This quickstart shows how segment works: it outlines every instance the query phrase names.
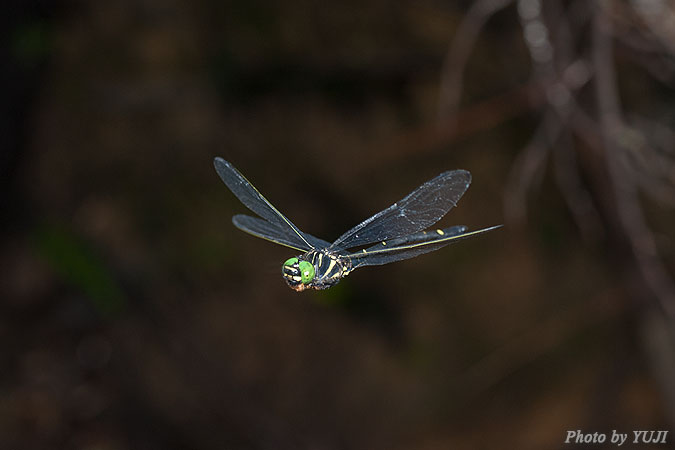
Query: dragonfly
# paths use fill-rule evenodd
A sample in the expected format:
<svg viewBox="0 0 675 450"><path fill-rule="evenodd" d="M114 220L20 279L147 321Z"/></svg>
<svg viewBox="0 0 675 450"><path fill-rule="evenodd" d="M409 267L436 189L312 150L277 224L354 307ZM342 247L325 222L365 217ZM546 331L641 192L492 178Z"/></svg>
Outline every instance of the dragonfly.
<svg viewBox="0 0 675 450"><path fill-rule="evenodd" d="M401 200L358 224L331 243L301 231L260 193L232 164L217 156L214 160L215 170L225 184L242 203L259 217L244 215L235 215L232 219L234 225L241 230L252 235L295 250L302 253L286 260L282 266L282 275L289 287L299 292L308 289L322 290L332 287L355 269L366 266L381 265L407 259L442 248L452 243L496 229L503 225L497 225L469 232L465 225L453 226L442 229L427 230L453 208L469 187L471 180L470 172L463 170L447 171L424 183Z"/></svg>

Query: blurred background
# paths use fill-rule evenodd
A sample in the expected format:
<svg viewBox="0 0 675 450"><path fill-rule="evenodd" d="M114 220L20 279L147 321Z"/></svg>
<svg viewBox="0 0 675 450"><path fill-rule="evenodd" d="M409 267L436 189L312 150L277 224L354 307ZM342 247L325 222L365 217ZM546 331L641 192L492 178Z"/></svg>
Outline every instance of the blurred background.
<svg viewBox="0 0 675 450"><path fill-rule="evenodd" d="M609 0L349 1L345 2L210 0L77 1L17 0L3 12L0 192L2 234L0 244L0 449L390 449L563 448L567 430L591 432L671 430L666 448L673 448L675 423L675 214L675 5L663 0ZM211 163L215 155L229 160L303 231L330 240L445 170L461 168L473 172L473 186L440 225L465 224L473 229L503 223L502 229L408 261L357 270L330 291L295 293L281 280L280 266L294 252L235 230L230 216L248 212L218 178Z"/></svg>

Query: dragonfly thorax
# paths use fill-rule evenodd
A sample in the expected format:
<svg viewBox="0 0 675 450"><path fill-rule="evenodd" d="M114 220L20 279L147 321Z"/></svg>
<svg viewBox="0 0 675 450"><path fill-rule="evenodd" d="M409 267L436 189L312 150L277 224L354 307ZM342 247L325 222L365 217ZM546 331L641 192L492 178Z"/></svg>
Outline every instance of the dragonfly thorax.
<svg viewBox="0 0 675 450"><path fill-rule="evenodd" d="M282 275L289 286L296 291L302 291L309 288L319 290L328 288L338 283L342 277L348 274L351 268L350 260L332 253L320 250L312 250L304 254L287 260L282 267Z"/></svg>

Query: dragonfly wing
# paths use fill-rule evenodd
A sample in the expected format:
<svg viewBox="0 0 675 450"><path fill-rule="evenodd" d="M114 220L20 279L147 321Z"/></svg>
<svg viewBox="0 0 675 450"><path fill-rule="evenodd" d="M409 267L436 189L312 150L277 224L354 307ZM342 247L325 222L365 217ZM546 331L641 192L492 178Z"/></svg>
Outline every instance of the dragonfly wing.
<svg viewBox="0 0 675 450"><path fill-rule="evenodd" d="M383 248L396 247L406 244L411 244L424 242L433 240L437 240L439 236L449 237L458 235L466 232L468 227L461 225L463 226L453 226L445 229L441 229L425 231L420 232L400 238L383 241L373 246L366 249L367 252Z"/></svg>
<svg viewBox="0 0 675 450"><path fill-rule="evenodd" d="M367 219L338 238L329 249L334 251L397 238L416 233L434 224L450 210L458 201L469 187L471 180L470 172L463 170L455 170L442 173L433 179L426 182L397 203Z"/></svg>
<svg viewBox="0 0 675 450"><path fill-rule="evenodd" d="M281 229L267 221L259 218L245 215L235 215L232 219L234 225L241 230L257 237L282 245L304 252L311 249L306 243L298 238L296 234L286 229ZM326 248L331 244L306 233L303 233L304 238L315 248Z"/></svg>
<svg viewBox="0 0 675 450"><path fill-rule="evenodd" d="M294 235L293 239L302 243L304 248L311 249L312 245L301 231L289 220L274 207L242 174L227 161L217 156L214 160L214 166L221 179L239 200L252 211L268 221L278 229L288 231L288 235Z"/></svg>
<svg viewBox="0 0 675 450"><path fill-rule="evenodd" d="M433 239L419 242L415 242L394 246L378 245L364 250L347 255L351 260L353 268L370 265L381 265L415 257L425 253L437 250L445 246L463 239L493 230L503 225L498 225L479 230L454 234L448 233L443 235L439 235Z"/></svg>

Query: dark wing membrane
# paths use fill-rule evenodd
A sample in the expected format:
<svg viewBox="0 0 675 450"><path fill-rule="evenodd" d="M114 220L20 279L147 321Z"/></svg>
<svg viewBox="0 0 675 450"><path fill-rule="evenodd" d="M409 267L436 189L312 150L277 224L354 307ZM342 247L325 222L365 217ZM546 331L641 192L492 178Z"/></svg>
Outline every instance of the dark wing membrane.
<svg viewBox="0 0 675 450"><path fill-rule="evenodd" d="M471 181L471 176L469 172L464 170L456 170L443 173L431 180L426 182L400 201L369 218L345 233L334 242L329 249L334 251L351 248L376 242L399 238L416 233L434 224L450 210L458 201L468 188Z"/></svg>
<svg viewBox="0 0 675 450"><path fill-rule="evenodd" d="M301 231L272 205L242 174L228 162L222 158L216 157L214 160L214 166L221 179L240 201L252 211L268 221L278 229L288 231L288 238L294 242L293 248L301 249L305 251L313 248L309 241Z"/></svg>
<svg viewBox="0 0 675 450"><path fill-rule="evenodd" d="M399 245L400 246L384 246L380 244L370 248L347 255L351 260L353 269L358 267L370 265L381 265L415 257L422 254L437 250L445 246L460 240L496 229L503 225L498 225L489 228L452 235L448 233L445 235L437 235L436 239Z"/></svg>
<svg viewBox="0 0 675 450"><path fill-rule="evenodd" d="M288 229L281 229L267 221L262 219L245 215L235 215L232 219L234 225L241 230L257 237L282 245L304 252L308 250L304 242L300 241L295 233ZM331 244L306 233L302 235L316 248L326 248Z"/></svg>

